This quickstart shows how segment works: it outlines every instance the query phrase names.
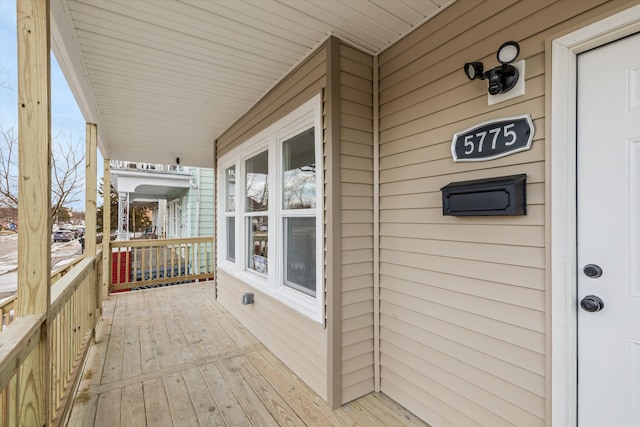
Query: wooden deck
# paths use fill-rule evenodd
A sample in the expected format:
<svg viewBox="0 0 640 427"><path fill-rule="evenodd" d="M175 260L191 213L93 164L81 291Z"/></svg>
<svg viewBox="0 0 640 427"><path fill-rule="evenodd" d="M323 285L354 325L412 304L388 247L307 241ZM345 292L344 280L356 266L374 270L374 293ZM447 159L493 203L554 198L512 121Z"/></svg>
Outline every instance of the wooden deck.
<svg viewBox="0 0 640 427"><path fill-rule="evenodd" d="M301 381L214 300L213 286L206 282L111 295L105 305L103 320L96 332L96 343L90 350L68 426L280 426L427 426L412 414L383 395L373 393L332 412L323 400Z"/></svg>

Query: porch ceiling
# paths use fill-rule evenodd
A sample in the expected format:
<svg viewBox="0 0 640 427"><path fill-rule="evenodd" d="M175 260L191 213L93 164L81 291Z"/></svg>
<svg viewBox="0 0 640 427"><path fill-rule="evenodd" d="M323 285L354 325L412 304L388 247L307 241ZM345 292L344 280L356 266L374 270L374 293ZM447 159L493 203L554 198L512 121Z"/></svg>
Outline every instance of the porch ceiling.
<svg viewBox="0 0 640 427"><path fill-rule="evenodd" d="M213 141L331 34L335 35L368 52L376 54L431 17L454 0L130 0L51 0L52 30L52 48L87 121L98 124L99 147L103 156L109 159L174 164L177 156L183 165L213 167Z"/></svg>

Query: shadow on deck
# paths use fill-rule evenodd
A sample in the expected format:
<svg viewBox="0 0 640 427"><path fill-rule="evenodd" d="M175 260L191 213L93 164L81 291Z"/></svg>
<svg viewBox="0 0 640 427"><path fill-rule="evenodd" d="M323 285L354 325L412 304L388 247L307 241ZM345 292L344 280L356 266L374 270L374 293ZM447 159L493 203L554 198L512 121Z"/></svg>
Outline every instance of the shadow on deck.
<svg viewBox="0 0 640 427"><path fill-rule="evenodd" d="M90 350L68 424L72 426L209 426L291 425L298 426L427 426L419 419L384 395L373 393L348 404L334 411L215 301L212 283L197 283L126 293L112 294L105 303L103 318L96 331L96 343Z"/></svg>

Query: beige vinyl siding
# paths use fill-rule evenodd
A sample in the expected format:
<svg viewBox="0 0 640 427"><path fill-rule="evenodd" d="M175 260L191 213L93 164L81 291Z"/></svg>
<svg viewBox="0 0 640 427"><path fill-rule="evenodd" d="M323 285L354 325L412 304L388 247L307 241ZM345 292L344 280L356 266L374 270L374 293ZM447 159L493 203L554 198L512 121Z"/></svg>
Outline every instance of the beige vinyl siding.
<svg viewBox="0 0 640 427"><path fill-rule="evenodd" d="M373 57L341 43L340 50L340 156L342 248L342 402L346 403L374 390L373 297L373 92Z"/></svg>
<svg viewBox="0 0 640 427"><path fill-rule="evenodd" d="M560 1L459 1L380 55L380 176L381 390L433 426L509 425L536 426L549 424L549 299L546 278L545 165L545 41L550 36L602 14L621 2L564 0ZM527 216L506 217L443 217L440 188L451 182L527 173ZM536 130L531 150L488 162L453 163L450 148L452 135L484 121L530 113ZM487 82L467 80L461 68L465 62L481 60L487 69L496 66L496 49L506 40L515 40L521 45L520 59L526 59L526 95L487 107Z"/></svg>
<svg viewBox="0 0 640 427"><path fill-rule="evenodd" d="M237 279L218 269L218 301L268 348L307 384L322 397L326 400L326 357L327 335L323 325L293 311L287 306ZM248 306L244 306L240 304L243 292L254 292L255 304Z"/></svg>
<svg viewBox="0 0 640 427"><path fill-rule="evenodd" d="M284 304L218 269L217 282L218 301L246 327L297 375L324 399L328 399L327 346L328 335L324 324L313 321ZM216 159L243 143L257 133L276 122L316 95L323 92L326 85L327 53L324 45L281 82L217 140L216 149ZM256 302L250 306L241 306L242 292L254 292Z"/></svg>

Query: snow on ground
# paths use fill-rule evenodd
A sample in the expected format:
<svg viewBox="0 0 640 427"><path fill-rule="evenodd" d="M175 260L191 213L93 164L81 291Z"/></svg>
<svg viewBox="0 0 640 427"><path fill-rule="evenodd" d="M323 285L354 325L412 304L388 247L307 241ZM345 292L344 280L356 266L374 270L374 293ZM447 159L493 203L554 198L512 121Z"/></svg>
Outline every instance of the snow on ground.
<svg viewBox="0 0 640 427"><path fill-rule="evenodd" d="M11 232L6 234L4 233L0 234L0 242L3 242L13 240L17 240L19 234Z"/></svg>
<svg viewBox="0 0 640 427"><path fill-rule="evenodd" d="M17 289L17 250L6 254L0 258L0 295L9 292L15 292ZM74 240L66 243L53 243L51 248L52 266L52 270L58 269L71 262L81 254L81 248L78 240ZM0 244L13 240L17 240L17 234L13 233L11 234L4 234L0 235Z"/></svg>
<svg viewBox="0 0 640 427"><path fill-rule="evenodd" d="M0 258L0 276L5 274L6 273L16 270L18 266L17 263L13 263L5 262L4 258Z"/></svg>

